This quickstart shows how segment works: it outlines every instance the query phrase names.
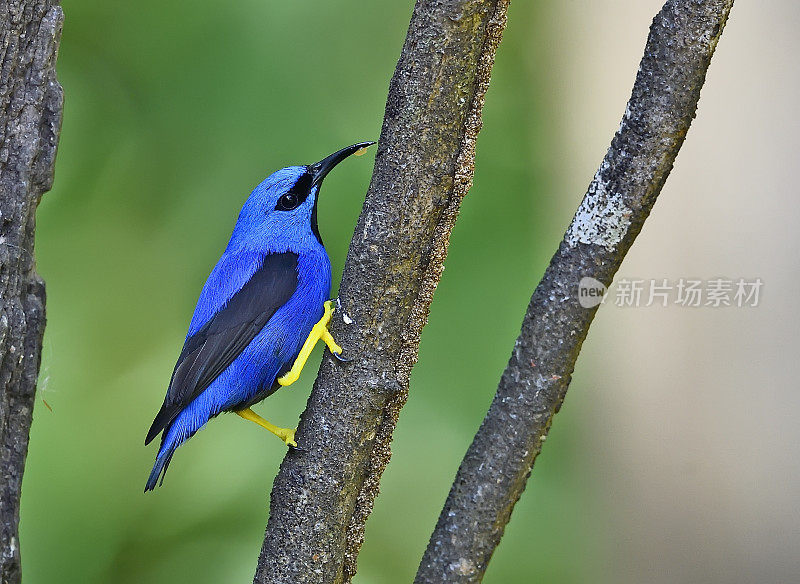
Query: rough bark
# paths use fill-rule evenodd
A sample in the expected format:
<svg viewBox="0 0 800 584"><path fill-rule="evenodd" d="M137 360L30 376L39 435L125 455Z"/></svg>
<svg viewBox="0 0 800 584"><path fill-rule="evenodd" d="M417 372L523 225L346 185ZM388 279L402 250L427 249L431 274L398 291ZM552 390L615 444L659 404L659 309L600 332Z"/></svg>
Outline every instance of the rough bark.
<svg viewBox="0 0 800 584"><path fill-rule="evenodd" d="M540 451L552 421L565 396L579 351L598 307L584 309L578 301L578 284L583 277L593 277L608 286L647 218L667 178L693 118L710 61L734 0L669 0L654 19L632 93L617 133L579 208L528 307L509 362L489 410L460 467L414 581L418 584L480 582Z"/></svg>
<svg viewBox="0 0 800 584"><path fill-rule="evenodd" d="M2 478L0 489L0 582L14 584L21 580L18 528L21 485L27 451L45 320L45 301L44 284L35 271L33 251L34 243L35 211L42 194L51 187L57 142L61 123L62 91L56 80L55 65L63 17L60 6L54 1L4 1L0 2L0 471Z"/></svg>
<svg viewBox="0 0 800 584"><path fill-rule="evenodd" d="M472 183L475 141L480 128L483 102L498 45L506 23L507 0L418 0L390 87L372 180L348 253L339 295L341 306L335 316L331 331L354 361L343 366L326 357L298 429L297 440L309 452L290 452L282 464L272 490L269 521L255 577L255 583L313 583L349 582L355 571L365 523L378 490L380 477L390 458L390 443L398 415L407 398L410 370L416 361L421 331L427 321L430 303L442 271L450 235L462 201Z"/></svg>

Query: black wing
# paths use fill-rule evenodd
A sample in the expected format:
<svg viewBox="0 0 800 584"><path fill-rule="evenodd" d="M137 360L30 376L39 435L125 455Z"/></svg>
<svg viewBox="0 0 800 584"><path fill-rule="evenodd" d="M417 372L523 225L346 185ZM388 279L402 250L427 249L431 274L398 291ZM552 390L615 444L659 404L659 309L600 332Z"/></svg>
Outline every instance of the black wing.
<svg viewBox="0 0 800 584"><path fill-rule="evenodd" d="M297 254L288 252L265 256L262 266L241 289L232 296L225 307L220 310L195 334L187 339L176 364L164 402L147 435L145 442L146 445L171 422L179 412L204 390L226 369L255 337L277 310L290 299L297 286Z"/></svg>

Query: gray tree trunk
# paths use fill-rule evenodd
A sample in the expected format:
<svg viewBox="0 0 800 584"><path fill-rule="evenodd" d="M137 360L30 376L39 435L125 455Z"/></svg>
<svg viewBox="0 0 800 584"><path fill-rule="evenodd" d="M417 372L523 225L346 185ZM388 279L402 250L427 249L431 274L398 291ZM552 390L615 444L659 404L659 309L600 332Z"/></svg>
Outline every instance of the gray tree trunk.
<svg viewBox="0 0 800 584"><path fill-rule="evenodd" d="M498 45L506 23L507 0L418 0L390 87L372 180L349 250L340 290L341 309L336 312L331 330L353 361L343 366L326 357L298 429L297 440L309 452L290 452L283 461L272 490L269 521L255 577L255 583L318 583L349 582L355 572L365 524L378 490L380 477L390 458L390 442L400 409L406 402L410 372L417 358L420 335L442 270L450 235L462 201L472 183L475 142L480 127L483 102Z"/></svg>
<svg viewBox="0 0 800 584"><path fill-rule="evenodd" d="M45 320L45 299L44 284L35 271L33 251L34 245L35 212L41 196L52 185L54 162L61 122L62 92L54 74L63 16L60 6L55 1L18 1L0 0L0 474L0 583L18 584L21 580L18 528L20 494L39 367Z"/></svg>
<svg viewBox="0 0 800 584"><path fill-rule="evenodd" d="M730 12L734 0L668 0L654 20L628 105L620 126L562 242L531 299L507 367L500 380L496 396L459 469L416 576L415 584L466 583L480 582L546 438L550 425L564 398L579 353L598 306L586 308L578 301L580 279L590 276L608 287L646 220L670 172L693 119L710 62Z"/></svg>

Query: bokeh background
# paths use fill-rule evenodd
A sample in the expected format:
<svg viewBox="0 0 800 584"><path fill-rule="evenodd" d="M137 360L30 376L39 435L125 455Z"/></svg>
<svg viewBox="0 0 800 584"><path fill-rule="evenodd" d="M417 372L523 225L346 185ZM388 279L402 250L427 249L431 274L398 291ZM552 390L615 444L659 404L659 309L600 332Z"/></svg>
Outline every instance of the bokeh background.
<svg viewBox="0 0 800 584"><path fill-rule="evenodd" d="M236 418L222 416L178 452L163 488L146 496L141 491L155 452L141 441L161 401L201 284L224 246L243 199L264 176L283 165L313 162L341 146L379 134L387 86L408 24L412 2L298 1L191 2L63 0L66 20L58 68L67 99L54 189L43 199L38 216L37 264L48 285L48 327L23 492L21 534L26 583L210 583L251 581L264 530L269 489L285 449L274 437ZM569 394L484 581L488 583L676 582L779 583L800 578L800 473L798 296L797 103L800 6L791 0L739 1L714 58L695 123L666 188L618 277L651 279L759 277L765 282L757 308L602 307L589 335ZM380 584L410 582L462 455L481 420L511 349L525 305L618 126L658 0L514 2L486 105L474 187L464 203L394 444L394 455L366 535L357 582ZM371 171L371 155L344 163L328 178L318 213L335 274L339 274ZM257 408L271 420L291 426L303 409L316 365L300 381Z"/></svg>

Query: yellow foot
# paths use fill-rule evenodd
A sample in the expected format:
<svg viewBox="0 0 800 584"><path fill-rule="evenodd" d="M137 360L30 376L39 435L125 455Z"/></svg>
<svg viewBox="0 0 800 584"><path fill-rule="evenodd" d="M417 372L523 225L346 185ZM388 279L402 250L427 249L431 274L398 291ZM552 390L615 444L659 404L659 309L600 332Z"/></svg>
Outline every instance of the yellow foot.
<svg viewBox="0 0 800 584"><path fill-rule="evenodd" d="M240 417L253 422L266 429L278 437L288 446L297 447L295 436L296 429L281 428L272 424L248 408L236 412Z"/></svg>
<svg viewBox="0 0 800 584"><path fill-rule="evenodd" d="M327 326L332 316L334 310L332 301L329 300L324 303L324 313L321 319L315 324L303 345L291 369L277 380L280 385L285 386L291 385L299 378L300 374L316 343L321 340L325 343L333 354L337 355L341 355L342 349L335 341L328 330Z"/></svg>

